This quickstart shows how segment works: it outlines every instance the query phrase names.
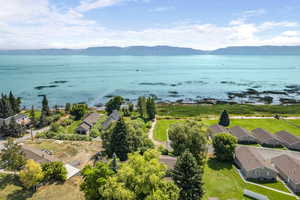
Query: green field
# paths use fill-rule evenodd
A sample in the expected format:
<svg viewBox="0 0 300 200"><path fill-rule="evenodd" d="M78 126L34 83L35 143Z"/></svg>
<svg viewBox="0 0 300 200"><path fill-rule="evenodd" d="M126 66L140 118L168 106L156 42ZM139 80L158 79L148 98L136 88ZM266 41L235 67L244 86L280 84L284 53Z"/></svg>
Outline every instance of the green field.
<svg viewBox="0 0 300 200"><path fill-rule="evenodd" d="M173 124L174 124L180 121L181 120L158 120L154 129L154 139L160 141L165 142L163 141L167 141L167 131L170 125Z"/></svg>
<svg viewBox="0 0 300 200"><path fill-rule="evenodd" d="M193 117L203 115L219 115L223 110L227 110L230 114L235 115L260 115L271 116L276 114L285 115L300 115L300 105L243 105L239 104L233 105L210 105L190 104L186 105L180 104L157 104L158 115L162 116L183 117Z"/></svg>
<svg viewBox="0 0 300 200"><path fill-rule="evenodd" d="M225 163L219 162L214 159L209 159L207 165L205 169L204 180L204 185L206 192L204 199L208 199L208 197L217 197L221 200L249 200L250 198L243 196L243 190L246 189L256 192L260 193L269 197L270 200L294 200L297 198L290 196L277 192L273 191L254 185L243 182L243 181L236 170L231 163ZM278 182L268 186L279 189L284 191L288 191L281 182Z"/></svg>
<svg viewBox="0 0 300 200"><path fill-rule="evenodd" d="M286 120L266 119L232 119L230 125L230 127L235 126L240 126L250 131L256 128L262 128L272 133L275 133L279 131L284 130L289 132L295 135L300 136L300 130L297 126L291 125L294 124L300 126L300 120ZM218 121L216 120L203 120L203 123L207 125L212 125L218 123Z"/></svg>

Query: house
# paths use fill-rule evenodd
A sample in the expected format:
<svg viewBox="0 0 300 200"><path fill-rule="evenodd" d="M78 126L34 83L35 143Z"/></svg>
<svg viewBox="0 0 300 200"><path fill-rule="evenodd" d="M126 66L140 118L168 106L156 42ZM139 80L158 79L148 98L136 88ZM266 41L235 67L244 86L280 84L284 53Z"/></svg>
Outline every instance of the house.
<svg viewBox="0 0 300 200"><path fill-rule="evenodd" d="M279 175L286 183L295 193L299 193L300 191L300 160L297 160L288 155L284 154L282 155L281 155L272 159L272 162L277 170Z"/></svg>
<svg viewBox="0 0 300 200"><path fill-rule="evenodd" d="M252 132L254 137L256 138L257 142L263 146L272 147L280 147L282 146L279 140L272 134L268 132L263 129L259 128L252 130Z"/></svg>
<svg viewBox="0 0 300 200"><path fill-rule="evenodd" d="M238 139L238 143L250 144L254 144L257 143L255 137L251 135L248 131L238 126L236 126L231 128L230 127L229 132L233 135Z"/></svg>
<svg viewBox="0 0 300 200"><path fill-rule="evenodd" d="M240 169L241 172L245 178L245 179L259 181L275 181L277 176L277 172L276 171L271 164L271 163L264 160L262 156L253 148L246 146L238 146L237 148L236 146L234 158L236 164Z"/></svg>
<svg viewBox="0 0 300 200"><path fill-rule="evenodd" d="M275 135L279 141L280 141L282 145L290 149L296 150L300 150L300 138L297 137L288 132L284 131L280 131L276 133L275 134Z"/></svg>
<svg viewBox="0 0 300 200"><path fill-rule="evenodd" d="M79 126L76 130L77 133L82 134L89 134L89 133L92 128L100 118L100 114L96 113L92 113L88 115Z"/></svg>
<svg viewBox="0 0 300 200"><path fill-rule="evenodd" d="M168 155L161 155L159 161L164 164L169 168L167 169L174 169L177 159L176 157L166 156Z"/></svg>
<svg viewBox="0 0 300 200"><path fill-rule="evenodd" d="M27 115L23 114L17 114L13 116L10 116L10 117L3 119L5 118L0 118L0 127L2 127L4 123L7 125L9 125L10 121L14 118L16 122L17 123L21 125L28 125L30 123L30 119Z"/></svg>
<svg viewBox="0 0 300 200"><path fill-rule="evenodd" d="M102 123L103 128L106 129L110 127L108 126L110 126L112 122L117 121L119 120L121 116L120 115L118 111L116 110L114 110L109 116L107 120Z"/></svg>
<svg viewBox="0 0 300 200"><path fill-rule="evenodd" d="M229 133L228 129L223 126L216 124L217 125L213 125L209 127L208 127L207 131L210 137L213 138L216 134L223 133Z"/></svg>

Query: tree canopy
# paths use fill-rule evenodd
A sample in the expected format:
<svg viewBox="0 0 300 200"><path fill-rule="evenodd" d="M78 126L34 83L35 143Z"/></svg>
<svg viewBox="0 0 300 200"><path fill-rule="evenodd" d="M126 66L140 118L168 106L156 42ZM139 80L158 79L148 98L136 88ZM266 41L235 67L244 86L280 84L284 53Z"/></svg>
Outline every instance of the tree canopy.
<svg viewBox="0 0 300 200"><path fill-rule="evenodd" d="M1 151L1 155L0 153L1 159L1 163L0 163L2 167L9 170L13 170L13 171L21 169L25 164L26 160L25 156L22 150L21 151L21 146L14 142L15 141L11 138L10 138L6 141L8 142L4 144L4 148Z"/></svg>
<svg viewBox="0 0 300 200"><path fill-rule="evenodd" d="M177 186L180 188L180 200L198 200L202 197L204 193L203 184L203 171L200 170L200 168L192 154L187 150L177 159L177 161L174 170L172 170L171 174L172 178Z"/></svg>
<svg viewBox="0 0 300 200"><path fill-rule="evenodd" d="M169 138L171 141L171 147L172 147L174 151L173 153L178 156L182 154L185 150L189 150L193 155L196 159L201 168L202 165L203 167L203 162L206 157L207 149L207 136L202 129L202 125L196 122L192 121L188 121L186 122L182 122L171 125L168 132Z"/></svg>
<svg viewBox="0 0 300 200"><path fill-rule="evenodd" d="M20 171L20 179L24 186L25 187L29 189L34 187L43 180L44 175L43 174L41 166L36 162L33 160L28 160L23 170Z"/></svg>
<svg viewBox="0 0 300 200"><path fill-rule="evenodd" d="M49 181L58 181L62 182L66 180L67 176L67 171L63 163L64 162L57 161L56 162L52 162L46 163L42 165L42 170L44 174L44 180Z"/></svg>
<svg viewBox="0 0 300 200"><path fill-rule="evenodd" d="M233 158L234 150L237 144L237 138L234 136L230 134L226 133L219 133L221 134L217 134L213 139L213 142L214 152L217 159L221 161L231 161Z"/></svg>
<svg viewBox="0 0 300 200"><path fill-rule="evenodd" d="M109 115L115 110L120 110L120 108L124 101L123 97L119 96L116 96L114 97L107 102L105 106L106 111L108 114Z"/></svg>
<svg viewBox="0 0 300 200"><path fill-rule="evenodd" d="M86 114L88 110L88 106L85 104L73 104L71 107L70 113L73 117L74 115L75 120L79 120Z"/></svg>
<svg viewBox="0 0 300 200"><path fill-rule="evenodd" d="M225 126L223 127L228 127L230 124L230 120L229 115L226 110L224 110L221 115L220 117L219 124L220 125Z"/></svg>
<svg viewBox="0 0 300 200"><path fill-rule="evenodd" d="M21 100L22 99L18 97L18 98L14 96L12 92L10 92L9 95L3 94L1 94L0 101L0 118L6 118L14 115L20 112Z"/></svg>

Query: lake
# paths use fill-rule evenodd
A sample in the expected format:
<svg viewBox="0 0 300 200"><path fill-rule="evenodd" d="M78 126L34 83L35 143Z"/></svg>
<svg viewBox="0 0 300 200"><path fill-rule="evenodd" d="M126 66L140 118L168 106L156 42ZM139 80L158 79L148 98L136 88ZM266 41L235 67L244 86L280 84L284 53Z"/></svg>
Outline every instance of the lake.
<svg viewBox="0 0 300 200"><path fill-rule="evenodd" d="M269 90L283 90L288 85L300 84L300 56L216 56L210 55L188 56L94 56L6 56L0 55L0 92L5 93L12 91L23 99L23 105L28 106L41 102L41 95L47 95L51 105L63 105L67 102L86 102L90 105L107 102L109 96L120 95L133 100L142 95L155 95L162 100L174 101L182 99L188 102L196 99L209 98L228 99L227 92L236 92L243 91L249 88L255 88L260 91ZM287 96L297 98L297 94Z"/></svg>

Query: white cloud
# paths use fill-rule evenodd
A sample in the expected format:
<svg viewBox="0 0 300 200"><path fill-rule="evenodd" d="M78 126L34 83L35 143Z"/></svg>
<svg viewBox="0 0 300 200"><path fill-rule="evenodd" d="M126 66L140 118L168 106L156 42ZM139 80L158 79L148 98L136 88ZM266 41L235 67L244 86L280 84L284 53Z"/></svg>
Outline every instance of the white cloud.
<svg viewBox="0 0 300 200"><path fill-rule="evenodd" d="M85 1L81 1L80 4L77 8L77 10L83 12L98 8L100 8L112 6L121 2L123 0L95 0L97 1L83 0Z"/></svg>
<svg viewBox="0 0 300 200"><path fill-rule="evenodd" d="M299 25L295 22L281 21L277 21L258 23L249 23L238 19L233 21L227 25L204 24L198 23L194 24L190 23L177 23L160 28L149 28L141 30L121 30L109 29L101 26L95 21L87 19L84 14L75 8L63 11L49 4L48 0L12 0L8 1L0 0L5 7L4 12L0 12L0 47L3 49L26 49L49 48L85 48L91 46L109 46L114 45L119 46L142 45L166 45L188 47L200 49L214 49L227 46L248 45L300 45ZM265 33L269 31L280 32L271 36ZM129 0L132 1L143 1L141 0Z"/></svg>
<svg viewBox="0 0 300 200"><path fill-rule="evenodd" d="M165 7L158 7L151 9L150 8L150 12L164 12L172 10L175 10L175 7L169 6Z"/></svg>

